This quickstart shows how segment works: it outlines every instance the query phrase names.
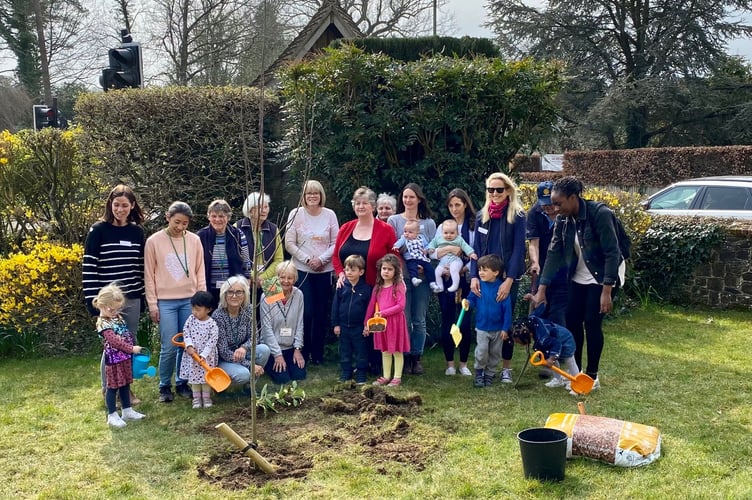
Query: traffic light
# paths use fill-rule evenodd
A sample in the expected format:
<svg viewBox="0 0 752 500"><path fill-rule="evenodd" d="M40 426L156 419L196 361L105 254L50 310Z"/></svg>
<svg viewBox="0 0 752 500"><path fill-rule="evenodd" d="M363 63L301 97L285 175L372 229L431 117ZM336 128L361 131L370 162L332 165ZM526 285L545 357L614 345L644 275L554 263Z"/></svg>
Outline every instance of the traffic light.
<svg viewBox="0 0 752 500"><path fill-rule="evenodd" d="M130 88L140 88L143 86L142 77L142 67L141 48L139 43L123 43L120 47L109 49L108 53L109 61L109 68L104 69L101 77L100 82L104 90Z"/></svg>
<svg viewBox="0 0 752 500"><path fill-rule="evenodd" d="M57 107L54 105L50 107L43 105L33 105L34 121L34 130L38 131L46 127L58 128L58 116Z"/></svg>

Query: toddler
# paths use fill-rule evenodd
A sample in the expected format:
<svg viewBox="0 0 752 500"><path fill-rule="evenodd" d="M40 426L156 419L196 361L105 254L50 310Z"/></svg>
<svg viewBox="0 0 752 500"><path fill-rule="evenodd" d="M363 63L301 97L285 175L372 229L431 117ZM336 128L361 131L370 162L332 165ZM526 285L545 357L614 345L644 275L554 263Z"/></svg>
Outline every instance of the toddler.
<svg viewBox="0 0 752 500"><path fill-rule="evenodd" d="M349 381L353 375L353 360L355 364L355 378L357 386L365 384L368 363L367 340L363 335L362 326L366 318L366 312L371 295L371 288L365 281L363 277L365 272L365 261L361 255L351 255L344 260L345 285L337 289L332 304L331 315L334 333L339 339L339 347L341 370L340 382Z"/></svg>
<svg viewBox="0 0 752 500"><path fill-rule="evenodd" d="M575 349L575 342L572 333L564 327L539 316L545 312L545 304L541 304L528 318L516 321L512 333L513 342L523 345L530 345L532 341L534 350L543 352L548 367L555 365L559 367L561 362L566 372L573 376L580 373L574 357ZM569 386L568 382L559 374L554 372L554 377L544 386L552 388Z"/></svg>
<svg viewBox="0 0 752 500"><path fill-rule="evenodd" d="M449 246L459 247L470 259L477 260L477 255L472 247L459 235L457 222L452 219L447 219L442 224L442 230L440 235L438 232L428 246L429 255L435 255L437 249ZM448 268L451 279L451 284L447 289L448 292L454 292L460 287L460 273L464 265L462 258L452 253L448 253L441 257L438 264L435 269L435 280L436 286L431 288L437 293L443 292L442 276Z"/></svg>
<svg viewBox="0 0 752 500"><path fill-rule="evenodd" d="M219 333L217 324L210 314L212 310L213 298L211 293L204 291L197 291L191 299L191 313L183 328L183 338L187 356L182 357L180 372L181 378L187 379L191 387L193 400L192 409L207 408L213 406L210 387L206 382L206 373L199 363L193 359L192 354L197 353L211 367L217 367L218 355L217 345Z"/></svg>
<svg viewBox="0 0 752 500"><path fill-rule="evenodd" d="M402 254L413 286L419 286L423 280L419 278L419 268L422 267L425 275L429 281L429 286L433 291L437 291L437 285L435 281L435 272L430 260L426 255L427 251L428 243L425 237L420 232L420 226L418 220L410 220L405 223L403 235L394 245L393 250L398 251L405 247L405 252Z"/></svg>
<svg viewBox="0 0 752 500"><path fill-rule="evenodd" d="M499 256L495 254L488 254L478 260L478 270L480 281L480 296L470 293L467 299L470 307L476 308L475 321L476 330L475 369L474 387L486 387L492 384L499 363L502 358L502 351L503 343L509 339L509 332L512 325L512 313L511 300L508 296L502 301L497 301L497 291L502 282L501 275L503 268L503 264Z"/></svg>
<svg viewBox="0 0 752 500"><path fill-rule="evenodd" d="M143 348L134 344L134 339L120 313L125 301L125 296L119 287L113 283L102 288L91 303L100 312L96 324L97 330L104 343L105 374L106 384L105 400L108 414L107 419L108 425L115 428L124 428L127 421L144 419L145 415L135 411L131 406L130 395L130 385L133 381L132 362L132 354L139 354ZM119 394L122 405L122 416L118 415L116 408L116 394Z"/></svg>
<svg viewBox="0 0 752 500"><path fill-rule="evenodd" d="M401 265L398 257L392 254L388 254L377 261L378 274L375 287L370 299L366 313L365 318L369 318L373 316L377 302L382 316L387 322L385 331L373 332L375 349L382 351L383 374L373 384L380 386L386 385L399 387L404 366L404 353L410 351L410 340L404 311L406 303L406 289L401 277ZM363 323L363 336L370 335L366 322ZM394 359L394 377L391 379L392 359Z"/></svg>

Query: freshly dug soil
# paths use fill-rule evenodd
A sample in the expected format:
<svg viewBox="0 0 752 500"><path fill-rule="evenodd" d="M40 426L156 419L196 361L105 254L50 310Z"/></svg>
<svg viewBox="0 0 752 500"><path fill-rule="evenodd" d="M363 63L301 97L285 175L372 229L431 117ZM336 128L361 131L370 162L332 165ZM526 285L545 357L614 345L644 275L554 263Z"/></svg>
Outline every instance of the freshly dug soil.
<svg viewBox="0 0 752 500"><path fill-rule="evenodd" d="M253 461L230 443L198 467L198 477L227 489L240 490L252 485L260 486L269 482L304 477L315 468L317 458L338 455L366 455L366 459L382 474L389 473L389 462L395 462L422 471L431 446L410 438L411 429L410 420L421 411L422 398L414 393L402 396L399 392L371 386L357 387L353 384L343 384L321 398L305 400L300 406L280 408L280 412L264 415L262 409L258 409L256 429L259 440L256 450L262 457L277 468L277 474L267 474L256 467ZM220 416L216 422L224 422L248 442L252 439L251 411L246 407L235 407ZM213 424L202 430L208 433L217 433Z"/></svg>

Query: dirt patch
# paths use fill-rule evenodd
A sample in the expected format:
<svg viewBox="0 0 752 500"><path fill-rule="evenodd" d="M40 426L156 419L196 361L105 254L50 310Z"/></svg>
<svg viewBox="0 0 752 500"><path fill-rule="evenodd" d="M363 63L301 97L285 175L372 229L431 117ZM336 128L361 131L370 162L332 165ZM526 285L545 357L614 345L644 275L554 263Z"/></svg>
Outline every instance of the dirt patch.
<svg viewBox="0 0 752 500"><path fill-rule="evenodd" d="M278 470L274 475L266 474L255 466L253 461L228 442L226 447L198 467L198 477L227 489L240 490L252 485L260 486L269 482L305 477L316 465L317 461L349 456L375 466L380 474L399 474L399 467L389 467L392 462L419 470L425 469L425 461L430 451L430 445L411 439L411 420L422 410L422 398L416 394L403 395L398 392L371 386L361 388L354 385L342 385L320 398L308 399L298 408L285 408L279 413L265 415L259 410L256 427L259 441L257 451ZM225 422L238 434L248 441L253 436L249 408L236 408L222 415L216 422ZM203 430L208 433L217 433L213 424Z"/></svg>

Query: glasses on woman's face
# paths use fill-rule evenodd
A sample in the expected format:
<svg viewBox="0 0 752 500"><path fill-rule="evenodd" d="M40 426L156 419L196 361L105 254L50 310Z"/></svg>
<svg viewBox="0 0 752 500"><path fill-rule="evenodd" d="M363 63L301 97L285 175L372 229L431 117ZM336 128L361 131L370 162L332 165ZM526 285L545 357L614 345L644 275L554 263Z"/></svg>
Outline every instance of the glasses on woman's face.
<svg viewBox="0 0 752 500"><path fill-rule="evenodd" d="M493 194L494 192L500 194L505 192L508 188L508 187L504 186L506 187L487 187L486 189L489 194Z"/></svg>
<svg viewBox="0 0 752 500"><path fill-rule="evenodd" d="M238 297L243 296L245 292L242 290L229 290L225 293L229 297Z"/></svg>

